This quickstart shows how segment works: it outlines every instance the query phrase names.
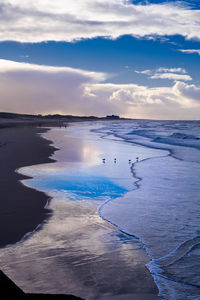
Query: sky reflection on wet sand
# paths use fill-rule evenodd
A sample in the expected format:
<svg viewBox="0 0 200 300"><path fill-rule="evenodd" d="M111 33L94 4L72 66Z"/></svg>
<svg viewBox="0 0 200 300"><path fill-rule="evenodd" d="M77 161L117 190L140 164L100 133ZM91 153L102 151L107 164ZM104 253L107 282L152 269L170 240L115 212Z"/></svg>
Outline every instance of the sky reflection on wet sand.
<svg viewBox="0 0 200 300"><path fill-rule="evenodd" d="M25 180L24 183L44 191L53 197L50 204L52 211L50 219L42 225L42 229L36 232L21 244L0 250L0 259L3 263L2 268L25 292L50 293L71 293L88 299L132 299L134 293L134 299L143 299L144 295L148 294L149 299L158 299L155 295L157 291L152 278L145 266L149 259L138 240L121 233L111 225L100 218L97 212L99 206L103 200L109 199L122 195L134 187L134 179L131 173L128 158L134 159L138 154L139 147L135 147L122 143L114 143L108 140L103 140L96 134L90 133L87 127L77 125L68 129L70 135L63 138L63 134L67 136L67 131L55 129L44 135L54 140L56 147L62 146L62 150L56 152L53 158L59 159L59 162L25 168L21 170L35 179ZM106 155L106 164L102 163L102 158ZM112 160L116 153L117 163ZM82 193L84 185L86 188L86 194Z"/></svg>

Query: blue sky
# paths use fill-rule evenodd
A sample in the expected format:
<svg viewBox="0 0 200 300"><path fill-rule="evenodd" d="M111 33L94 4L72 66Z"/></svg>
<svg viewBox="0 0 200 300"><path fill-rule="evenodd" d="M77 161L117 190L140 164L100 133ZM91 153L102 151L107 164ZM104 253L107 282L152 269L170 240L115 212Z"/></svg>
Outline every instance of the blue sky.
<svg viewBox="0 0 200 300"><path fill-rule="evenodd" d="M33 5L31 1L10 0L6 1L0 0L0 80L0 91L1 95L0 106L0 111L16 111L24 113L59 113L79 115L104 115L112 113L135 118L172 119L200 119L200 1L167 1L91 0L60 0L53 3L49 0L36 0Z"/></svg>
<svg viewBox="0 0 200 300"><path fill-rule="evenodd" d="M102 38L96 38L89 40L77 41L72 43L66 42L51 42L31 44L26 43L4 42L0 44L0 57L4 59L14 60L20 62L27 62L37 64L60 66L69 66L73 68L78 68L90 70L98 72L106 72L114 75L109 80L109 82L120 83L134 83L146 84L150 86L165 85L171 85L171 80L150 79L142 74L135 73L135 69L141 71L147 69L153 70L160 67L170 68L174 67L185 68L192 77L194 82L198 83L200 72L200 61L197 57L198 54L190 55L178 51L183 48L198 49L199 41L186 41L180 36L176 36L168 37L169 40L164 42L158 39L154 40L149 40L142 38L139 39L131 36L124 36L115 40L111 40Z"/></svg>

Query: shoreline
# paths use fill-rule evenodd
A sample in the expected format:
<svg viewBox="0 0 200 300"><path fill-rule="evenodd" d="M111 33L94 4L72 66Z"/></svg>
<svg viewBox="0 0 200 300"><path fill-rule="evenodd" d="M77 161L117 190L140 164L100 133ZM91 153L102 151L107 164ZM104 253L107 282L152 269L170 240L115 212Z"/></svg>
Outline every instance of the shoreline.
<svg viewBox="0 0 200 300"><path fill-rule="evenodd" d="M24 127L12 127L0 129L0 144L3 140L4 146L0 147L0 159L2 159L2 154L4 154L4 168L1 168L0 172L5 172L6 166L6 160L7 162L7 169L6 178L7 184L11 184L15 188L5 192L9 195L15 195L15 197L9 202L15 204L15 219L12 215L12 206L10 206L11 212L9 217L5 214L3 219L10 219L6 222L10 225L11 233L14 233L8 236L12 242L7 242L5 245L1 246L4 241L5 244L5 236L3 241L0 237L0 247L11 246L24 240L28 234L38 230L42 227L42 223L50 217L52 210L45 208L45 205L50 197L43 192L27 186L20 181L31 177L22 174L18 172L18 169L28 166L47 163L56 161L50 157L58 148L55 147L50 140L46 139L37 133L46 133L49 129L26 126ZM158 294L149 294L141 295L145 299L159 299ZM31 207L27 205L27 194L32 201ZM18 230L21 225L21 238L19 239L19 234ZM25 223L27 219L31 221L29 224ZM20 205L16 202L20 199ZM12 231L12 227L14 227L14 232ZM8 221L12 219L12 223ZM5 233L7 233L7 229L5 229ZM4 202L4 209L6 205ZM140 271L138 274L141 276ZM32 228L30 229L24 229L26 228ZM26 294L30 296L32 294Z"/></svg>
<svg viewBox="0 0 200 300"><path fill-rule="evenodd" d="M118 224L113 223L108 219L103 216L101 212L102 207L108 202L110 202L114 199L108 199L110 200L106 201L97 208L97 213L100 218L108 224L109 227L110 223L116 230L128 236L138 239L144 247L144 251L151 261L151 257L149 254L148 250L145 245L144 241L140 237L127 232L117 225ZM150 298L146 298L146 295L144 299L160 299L159 294L159 288L157 284L157 281L154 275L153 275L148 267L149 262L145 264L144 264L146 269L147 269L150 276L152 279L154 287L155 286L155 294L152 293L152 294L149 293L147 297L149 297ZM139 183L141 180L141 178L136 176L136 174L133 174L133 177L137 179L135 183L134 184L138 189L139 187L138 181ZM54 139L52 139L53 143L53 144L57 149L57 145L59 149L59 150L63 148L64 147L60 147L60 149L59 146L56 144ZM133 171L135 163L133 163L131 168L131 172L134 173L134 171ZM146 276L148 276L147 273ZM157 288L157 293L156 291Z"/></svg>
<svg viewBox="0 0 200 300"><path fill-rule="evenodd" d="M31 188L24 185L21 180L30 178L17 172L17 170L23 167L33 165L54 162L54 160L50 157L56 150L56 148L52 146L50 141L44 139L37 133L45 133L48 129L33 127L24 125L26 126L20 127L16 126L0 128L0 161L1 165L0 172L0 188L1 192L0 211L1 211L0 226L4 229L0 237L0 248L15 244L24 238L28 233L32 232L49 217L51 210L45 208L46 204L50 197L44 193Z"/></svg>

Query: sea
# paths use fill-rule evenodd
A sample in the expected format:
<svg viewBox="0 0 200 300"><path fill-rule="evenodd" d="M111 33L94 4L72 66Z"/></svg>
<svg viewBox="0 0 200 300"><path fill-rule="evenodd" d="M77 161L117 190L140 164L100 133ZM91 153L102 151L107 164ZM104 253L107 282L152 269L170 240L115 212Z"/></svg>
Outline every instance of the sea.
<svg viewBox="0 0 200 300"><path fill-rule="evenodd" d="M158 288L159 298L165 300L200 299L200 121L164 121L142 120L118 120L114 121L83 122L70 124L67 128L52 128L42 136L50 140L57 150L52 157L56 162L22 168L16 171L32 177L23 181L23 184L46 193L49 197L46 206L49 210L49 217L32 232L27 234L19 243L0 249L1 268L22 288L28 292L71 293L86 299L156 299L154 285Z"/></svg>

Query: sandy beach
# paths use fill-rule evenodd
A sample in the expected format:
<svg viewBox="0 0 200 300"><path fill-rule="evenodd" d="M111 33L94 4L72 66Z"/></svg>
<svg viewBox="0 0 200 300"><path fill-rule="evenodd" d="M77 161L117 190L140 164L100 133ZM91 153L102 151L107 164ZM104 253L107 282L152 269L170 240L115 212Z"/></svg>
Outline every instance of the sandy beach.
<svg viewBox="0 0 200 300"><path fill-rule="evenodd" d="M0 120L0 162L1 166L0 171L0 189L1 193L0 202L0 210L1 212L0 225L2 229L0 237L0 248L18 243L24 236L33 231L48 218L50 210L44 208L49 198L46 194L27 187L22 184L20 180L28 178L16 172L18 168L25 166L36 164L52 162L53 161L50 157L56 149L50 145L49 141L42 138L39 134L49 130L36 127L37 125L24 122L12 122L12 120ZM4 273L0 270L0 276L1 296L4 300L13 298L20 299L82 299L72 295L60 295L40 294L36 293L26 294Z"/></svg>
<svg viewBox="0 0 200 300"><path fill-rule="evenodd" d="M33 127L18 127L14 126L7 128L0 128L0 135L0 186L1 195L0 208L1 213L0 226L3 229L0 236L0 247L16 243L26 234L33 231L41 223L47 218L49 211L44 208L48 198L45 194L26 187L19 181L26 178L15 171L20 167L34 164L45 163L52 161L49 157L55 150L50 144L50 142L40 137L38 133L44 132L46 130Z"/></svg>
<svg viewBox="0 0 200 300"><path fill-rule="evenodd" d="M0 129L0 138L1 148L0 146L1 176L0 186L1 192L1 218L0 220L1 228L4 228L0 238L0 246L3 247L10 244L14 244L20 241L26 234L35 230L39 224L41 224L51 215L52 217L52 211L44 208L49 197L45 194L34 189L27 187L19 181L28 177L16 173L17 169L25 166L48 163L54 161L50 157L56 150L47 139L43 139L38 133L44 132L48 129L26 126L12 127ZM149 272L142 261L147 259L141 256L140 261L135 267L133 275L129 274L132 278L132 282L127 278L131 287L131 293L127 299L134 299L141 300L160 299L157 295L158 291ZM101 264L98 268L105 268L106 279L110 272L111 288L116 288L116 284L112 277L112 271L116 272L120 274L120 264L116 269L107 265L106 261L114 261L112 255L108 253L108 255L104 256L105 264ZM109 224L107 230L104 224L96 227L93 225L88 224L88 229L94 226L94 233L97 229L97 232L103 228L110 233L113 229ZM68 218L72 220L78 213L73 209L70 214L70 208L68 207L69 214ZM69 238L69 258L66 257L65 260L69 260L73 255L71 247L71 241ZM25 293L30 293L29 296L39 292L31 288ZM76 289L68 291L78 296L82 296L82 294L76 293ZM116 295L113 299L124 299L120 295ZM21 250L15 247L16 257ZM21 274L26 278L22 266ZM30 249L29 241L26 247ZM60 292L67 290L67 287ZM76 217L75 222L79 222ZM92 276L89 271L88 276ZM82 257L80 253L79 260ZM77 291L79 290L79 286L77 286ZM88 298L83 295L86 300ZM10 277L15 281L15 278Z"/></svg>

